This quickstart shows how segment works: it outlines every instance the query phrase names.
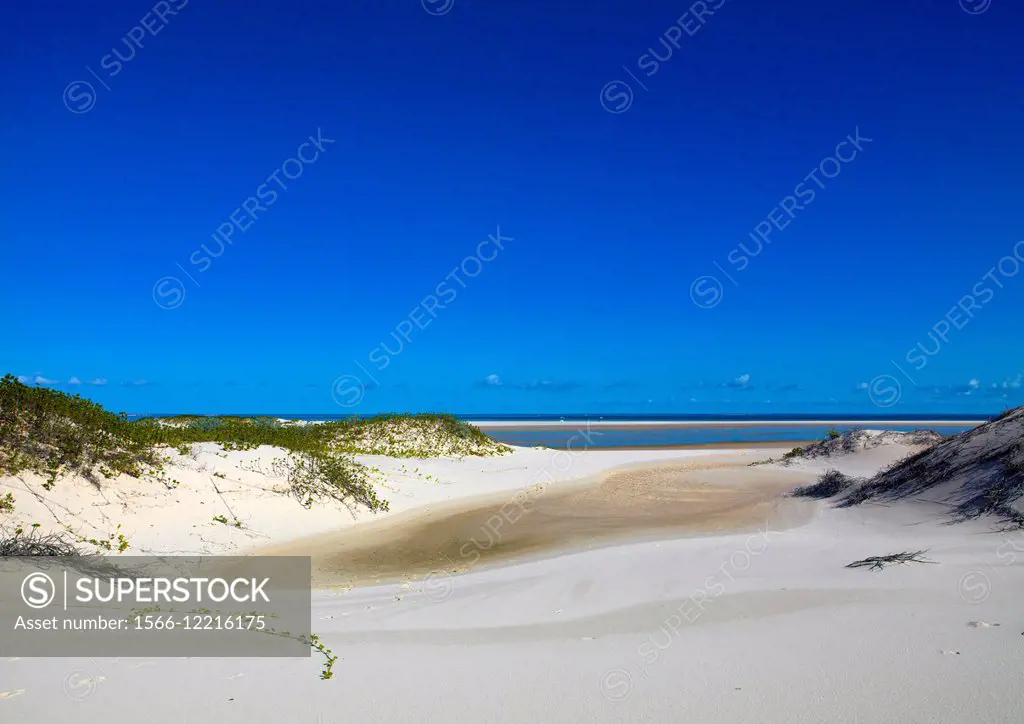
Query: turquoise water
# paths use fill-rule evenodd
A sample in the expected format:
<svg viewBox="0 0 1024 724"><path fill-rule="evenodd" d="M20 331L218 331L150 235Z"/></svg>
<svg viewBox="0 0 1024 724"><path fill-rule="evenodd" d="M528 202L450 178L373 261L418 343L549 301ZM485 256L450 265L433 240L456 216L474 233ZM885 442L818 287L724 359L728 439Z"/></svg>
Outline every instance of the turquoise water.
<svg viewBox="0 0 1024 724"><path fill-rule="evenodd" d="M659 446L696 445L714 443L743 443L773 441L803 441L824 438L834 426L789 426L776 424L763 426L727 427L718 426L665 429L611 429L591 428L588 432L585 422L578 426L555 429L512 430L500 428L487 429L487 434L500 441L516 445L532 446L539 445L556 448L566 447L619 448ZM867 425L848 426L836 425L836 429L842 432L859 428L885 429L904 431L917 429L921 426L903 426L872 423ZM933 427L939 434L954 435L972 426Z"/></svg>

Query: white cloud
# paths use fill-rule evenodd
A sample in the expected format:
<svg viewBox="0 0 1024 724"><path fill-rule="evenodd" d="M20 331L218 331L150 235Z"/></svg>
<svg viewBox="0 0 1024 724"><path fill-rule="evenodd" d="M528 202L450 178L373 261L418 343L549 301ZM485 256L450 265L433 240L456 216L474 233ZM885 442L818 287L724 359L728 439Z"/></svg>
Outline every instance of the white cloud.
<svg viewBox="0 0 1024 724"><path fill-rule="evenodd" d="M501 378L496 374L489 374L485 379L485 384L493 386L500 386L503 384Z"/></svg>
<svg viewBox="0 0 1024 724"><path fill-rule="evenodd" d="M968 387L972 389L978 389L981 383L978 379L974 378L968 382Z"/></svg>
<svg viewBox="0 0 1024 724"><path fill-rule="evenodd" d="M31 380L28 376L22 375L18 375L17 378L18 382L24 384L28 384Z"/></svg>
<svg viewBox="0 0 1024 724"><path fill-rule="evenodd" d="M856 385L856 389L861 390L865 390L869 388L869 383L865 382L861 382Z"/></svg>
<svg viewBox="0 0 1024 724"><path fill-rule="evenodd" d="M69 379L68 384L75 385L80 385L81 383L80 379L74 376Z"/></svg>
<svg viewBox="0 0 1024 724"><path fill-rule="evenodd" d="M44 377L40 375L36 375L34 379L34 383L38 385L48 385L57 384L57 380L52 380Z"/></svg>
<svg viewBox="0 0 1024 724"><path fill-rule="evenodd" d="M98 377L90 381L88 384L98 386L106 385L108 381L104 378Z"/></svg>
<svg viewBox="0 0 1024 724"><path fill-rule="evenodd" d="M1000 387L1003 389L1021 389L1022 385L1024 382L1024 374L1018 373L1015 377L1005 380L1001 383L997 383L993 384L993 387Z"/></svg>
<svg viewBox="0 0 1024 724"><path fill-rule="evenodd" d="M730 380L721 383L716 386L723 388L729 388L737 390L751 391L755 389L755 386L751 384L751 375L747 373L738 376Z"/></svg>

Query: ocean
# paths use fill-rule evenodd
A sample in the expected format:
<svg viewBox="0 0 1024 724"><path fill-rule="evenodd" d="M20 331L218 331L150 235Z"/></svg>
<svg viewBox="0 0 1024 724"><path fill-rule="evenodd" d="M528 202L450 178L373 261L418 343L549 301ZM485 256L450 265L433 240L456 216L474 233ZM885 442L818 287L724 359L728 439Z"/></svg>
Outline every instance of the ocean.
<svg viewBox="0 0 1024 724"><path fill-rule="evenodd" d="M934 414L868 415L853 413L838 415L805 414L801 413L765 415L655 414L617 414L567 413L563 415L537 414L474 414L456 415L461 419L479 424L493 438L510 444L526 446L612 448L669 447L684 445L774 443L805 441L824 438L833 428L841 432L864 428L906 431L925 427L946 435L958 434L992 418L986 415L944 415ZM265 416L293 420L322 421L350 419L351 415L325 415L266 413ZM131 420L144 415L130 415ZM156 417L168 415L145 415Z"/></svg>

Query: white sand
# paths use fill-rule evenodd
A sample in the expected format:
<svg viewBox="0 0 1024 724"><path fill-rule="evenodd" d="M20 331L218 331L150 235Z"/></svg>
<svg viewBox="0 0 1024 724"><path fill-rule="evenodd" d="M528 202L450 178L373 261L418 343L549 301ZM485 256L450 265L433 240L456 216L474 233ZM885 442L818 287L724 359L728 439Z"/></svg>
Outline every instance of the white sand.
<svg viewBox="0 0 1024 724"><path fill-rule="evenodd" d="M269 545L349 527L357 523L380 521L413 510L425 512L441 503L491 496L497 493L563 484L624 466L680 460L701 455L758 457L757 450L601 450L562 452L538 448L515 448L513 454L498 457L417 459L362 455L355 457L374 472L379 495L389 502L390 512L375 514L364 509L352 510L340 504L318 504L308 511L285 493L285 479L274 476L274 459L284 457L285 451L265 446L255 450L223 452L215 443L196 444L190 457L171 452L174 464L166 466L166 483L122 477L116 480L102 480L99 488L84 479L62 479L48 492L40 475L24 475L19 478L0 478L0 498L10 491L15 497L15 518L26 527L38 522L44 532L70 529L85 538L106 539L115 532L126 535L131 547L125 555L157 555L184 554L227 555L247 553ZM223 515L229 522L242 521L241 529L212 520Z"/></svg>
<svg viewBox="0 0 1024 724"><path fill-rule="evenodd" d="M332 681L318 680L320 660L42 659L0 660L0 720L59 722L292 722L873 722L1024 722L1024 638L1020 596L1024 587L1024 535L994 534L987 522L945 527L935 506L908 503L837 510L822 504L812 523L775 533L726 535L614 546L448 577L440 575L408 588L395 585L314 594L313 628L340 657ZM435 498L389 495L391 501L433 500L523 486L551 451L522 451L511 457L460 463L433 460L419 466L449 482L446 486L396 479L398 491L435 490ZM561 480L636 461L685 457L689 451L591 452L576 457ZM843 566L862 557L923 548L937 565L894 566L878 573ZM879 463L845 459L841 469L853 472ZM253 503L252 522L266 532L269 525ZM173 545L196 543L192 534ZM471 465L494 467L469 473Z"/></svg>

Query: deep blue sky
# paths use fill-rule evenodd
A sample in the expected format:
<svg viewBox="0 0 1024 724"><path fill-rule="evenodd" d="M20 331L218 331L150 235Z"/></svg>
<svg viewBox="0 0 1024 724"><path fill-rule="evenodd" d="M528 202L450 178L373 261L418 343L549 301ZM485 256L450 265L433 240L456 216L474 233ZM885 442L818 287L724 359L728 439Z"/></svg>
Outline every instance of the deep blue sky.
<svg viewBox="0 0 1024 724"><path fill-rule="evenodd" d="M1 31L0 134L3 337L0 370L84 394L126 412L368 412L393 409L442 409L463 412L987 411L1022 403L1024 272L1012 259L985 278L1024 236L1022 145L1024 6L1003 0L928 0L912 3L716 0L703 3L609 0L467 0L289 3L180 1L87 3L11 3ZM223 254L210 235L277 171L277 197L253 222L246 212ZM818 186L804 178L859 127L861 151ZM328 140L314 162L279 168L319 131ZM816 191L814 200L787 217L775 208L803 182ZM783 227L759 250L748 234L771 214ZM437 287L468 256L490 259L447 285ZM428 314L412 311L431 293L448 301ZM969 294L972 314L940 321ZM484 242L500 228L502 251Z"/></svg>

